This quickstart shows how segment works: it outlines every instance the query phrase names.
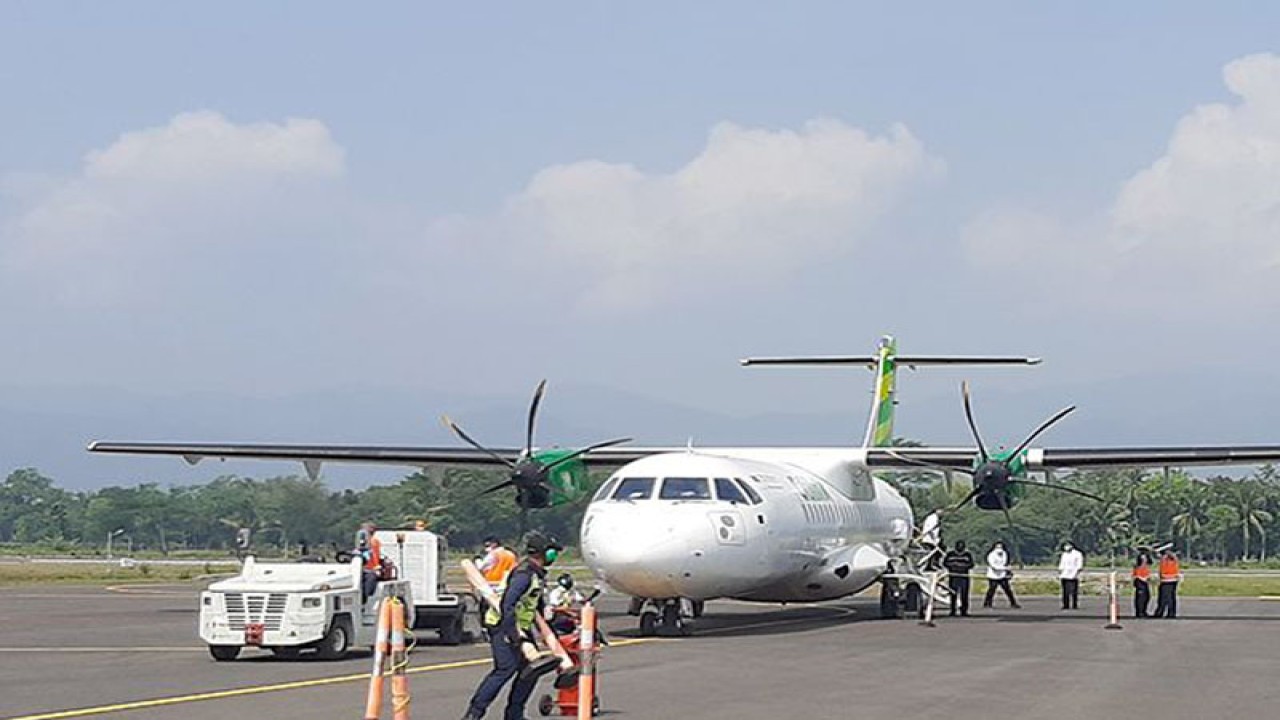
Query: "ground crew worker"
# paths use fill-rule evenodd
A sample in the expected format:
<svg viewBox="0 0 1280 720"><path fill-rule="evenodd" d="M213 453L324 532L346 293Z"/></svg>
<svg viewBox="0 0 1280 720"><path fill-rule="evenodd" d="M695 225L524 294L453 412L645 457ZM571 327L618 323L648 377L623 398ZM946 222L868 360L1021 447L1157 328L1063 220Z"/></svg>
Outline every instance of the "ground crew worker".
<svg viewBox="0 0 1280 720"><path fill-rule="evenodd" d="M1170 547L1164 553L1159 563L1159 578L1160 582L1156 608L1154 614L1155 619L1167 617L1173 620L1177 615L1177 583L1183 578L1177 556Z"/></svg>
<svg viewBox="0 0 1280 720"><path fill-rule="evenodd" d="M381 574L381 541L375 536L376 528L373 522L365 522L357 533L356 540L356 551L363 559L361 582L362 600L366 601L375 594Z"/></svg>
<svg viewBox="0 0 1280 720"><path fill-rule="evenodd" d="M948 586L950 590L950 616L956 616L958 607L961 616L967 617L969 613L970 593L970 579L969 575L975 564L972 554L968 551L965 541L960 540L955 543L954 549L948 552L943 560L943 564L948 574Z"/></svg>
<svg viewBox="0 0 1280 720"><path fill-rule="evenodd" d="M1009 567L1009 562L1007 553L1002 542L998 541L993 546L986 559L987 565L986 575L988 584L983 604L983 608L991 608L997 588L1001 588L1009 601L1012 608L1017 610L1021 607L1015 597L1011 587L1012 572Z"/></svg>
<svg viewBox="0 0 1280 720"><path fill-rule="evenodd" d="M1146 552L1139 552L1132 570L1132 581L1134 589L1134 612L1136 618L1149 618L1148 611L1151 596L1149 583L1151 572L1150 559Z"/></svg>
<svg viewBox="0 0 1280 720"><path fill-rule="evenodd" d="M512 569L516 566L517 560L516 554L502 545L501 541L495 536L489 536L484 541L485 555L478 567L485 578L491 585L497 585L503 582Z"/></svg>
<svg viewBox="0 0 1280 720"><path fill-rule="evenodd" d="M575 616L565 611L571 611L582 604L586 598L575 587L575 582L572 575L566 572L558 576L556 583L548 595L545 613L550 625L557 633L562 635L572 631L576 624Z"/></svg>
<svg viewBox="0 0 1280 720"><path fill-rule="evenodd" d="M479 720L507 682L514 678L504 713L505 720L523 720L525 706L538 680L539 674L522 672L529 664L521 650L521 644L533 638L536 614L545 611L543 594L547 566L554 562L563 548L554 540L536 531L527 534L524 543L527 557L509 573L503 585L499 612L490 608L485 617L485 623L489 628L489 637L494 666L482 681L471 698L463 720Z"/></svg>
<svg viewBox="0 0 1280 720"><path fill-rule="evenodd" d="M1059 563L1059 576L1062 593L1062 610L1078 609L1079 577L1084 565L1084 558L1082 553L1069 542L1063 545L1063 550Z"/></svg>

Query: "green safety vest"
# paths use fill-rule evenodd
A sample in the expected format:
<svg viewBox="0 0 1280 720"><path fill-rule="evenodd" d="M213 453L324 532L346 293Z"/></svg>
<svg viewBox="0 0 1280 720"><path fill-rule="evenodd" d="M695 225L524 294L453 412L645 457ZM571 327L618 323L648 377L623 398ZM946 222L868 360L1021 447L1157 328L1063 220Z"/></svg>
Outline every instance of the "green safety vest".
<svg viewBox="0 0 1280 720"><path fill-rule="evenodd" d="M518 629L524 631L531 630L534 625L539 601L541 597L543 588L543 580L535 573L530 573L531 580L529 589L520 599L515 607L516 623ZM498 609L490 607L486 612L484 618L486 627L496 627L501 622L501 615ZM505 592L510 572L507 577L503 579L496 591L500 599Z"/></svg>

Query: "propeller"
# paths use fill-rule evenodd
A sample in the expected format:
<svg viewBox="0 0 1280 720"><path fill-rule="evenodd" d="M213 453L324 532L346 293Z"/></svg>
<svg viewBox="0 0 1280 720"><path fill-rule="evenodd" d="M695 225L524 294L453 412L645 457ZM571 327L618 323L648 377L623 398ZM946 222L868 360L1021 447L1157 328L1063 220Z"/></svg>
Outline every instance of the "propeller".
<svg viewBox="0 0 1280 720"><path fill-rule="evenodd" d="M525 525L527 511L532 508L549 507L553 488L549 481L555 469L565 464L578 459L593 451L629 442L632 438L620 438L595 443L575 450L548 462L542 461L534 450L534 441L538 413L548 382L544 379L537 385L529 407L525 432L525 444L519 455L513 460L488 448L473 438L447 416L442 417L443 423L462 441L507 466L510 471L507 479L477 493L471 499L514 487L516 491L516 501L521 510L521 526Z"/></svg>
<svg viewBox="0 0 1280 720"><path fill-rule="evenodd" d="M945 472L967 472L973 479L971 492L947 511L957 510L976 500L979 507L992 510L999 509L1004 515L1012 536L1016 562L1021 565L1017 539L1017 531L1010 512L1009 488L1016 485L1038 487L1070 493L1093 500L1102 502L1104 498L1078 489L1050 483L1033 482L1019 478L1025 471L1022 454L1036 438L1076 409L1074 405L1062 409L1045 420L1011 451L989 452L983 441L973 414L971 395L967 382L962 382L961 389L965 417L978 451L978 456L971 470L964 470L904 456L895 450L888 451L889 456L907 464L931 468Z"/></svg>

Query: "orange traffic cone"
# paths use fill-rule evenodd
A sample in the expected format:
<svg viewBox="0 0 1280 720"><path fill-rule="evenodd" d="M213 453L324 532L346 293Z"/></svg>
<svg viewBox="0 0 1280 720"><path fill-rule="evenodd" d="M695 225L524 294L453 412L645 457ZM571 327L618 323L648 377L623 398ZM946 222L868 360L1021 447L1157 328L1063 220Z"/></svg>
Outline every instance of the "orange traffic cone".
<svg viewBox="0 0 1280 720"><path fill-rule="evenodd" d="M373 664L367 696L365 716L365 720L376 720L380 717L383 693L384 666L389 650L389 645L388 641L392 623L392 598L384 598L379 608L373 659Z"/></svg>

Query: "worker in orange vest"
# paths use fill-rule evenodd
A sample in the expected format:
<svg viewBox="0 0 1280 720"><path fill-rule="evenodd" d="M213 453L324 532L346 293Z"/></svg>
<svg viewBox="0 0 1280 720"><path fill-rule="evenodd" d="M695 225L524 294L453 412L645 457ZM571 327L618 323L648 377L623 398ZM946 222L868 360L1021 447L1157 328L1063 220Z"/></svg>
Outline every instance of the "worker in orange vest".
<svg viewBox="0 0 1280 720"><path fill-rule="evenodd" d="M382 549L380 540L375 536L377 526L372 522L364 522L356 534L356 552L363 560L361 578L362 601L366 601L376 593L377 585L381 578L382 568Z"/></svg>
<svg viewBox="0 0 1280 720"><path fill-rule="evenodd" d="M1149 618L1148 610L1151 596L1149 583L1151 574L1151 568L1150 557L1144 549L1138 553L1132 572L1132 580L1134 591L1134 612L1136 618Z"/></svg>
<svg viewBox="0 0 1280 720"><path fill-rule="evenodd" d="M1156 608L1153 617L1160 618L1167 617L1172 619L1177 617L1177 586L1182 577L1179 563L1176 555L1171 548L1165 551L1159 563L1159 577L1160 583Z"/></svg>
<svg viewBox="0 0 1280 720"><path fill-rule="evenodd" d="M503 546L500 540L495 536L489 536L484 541L485 556L479 564L479 569L489 583L493 585L501 584L517 563L517 557L515 553Z"/></svg>

